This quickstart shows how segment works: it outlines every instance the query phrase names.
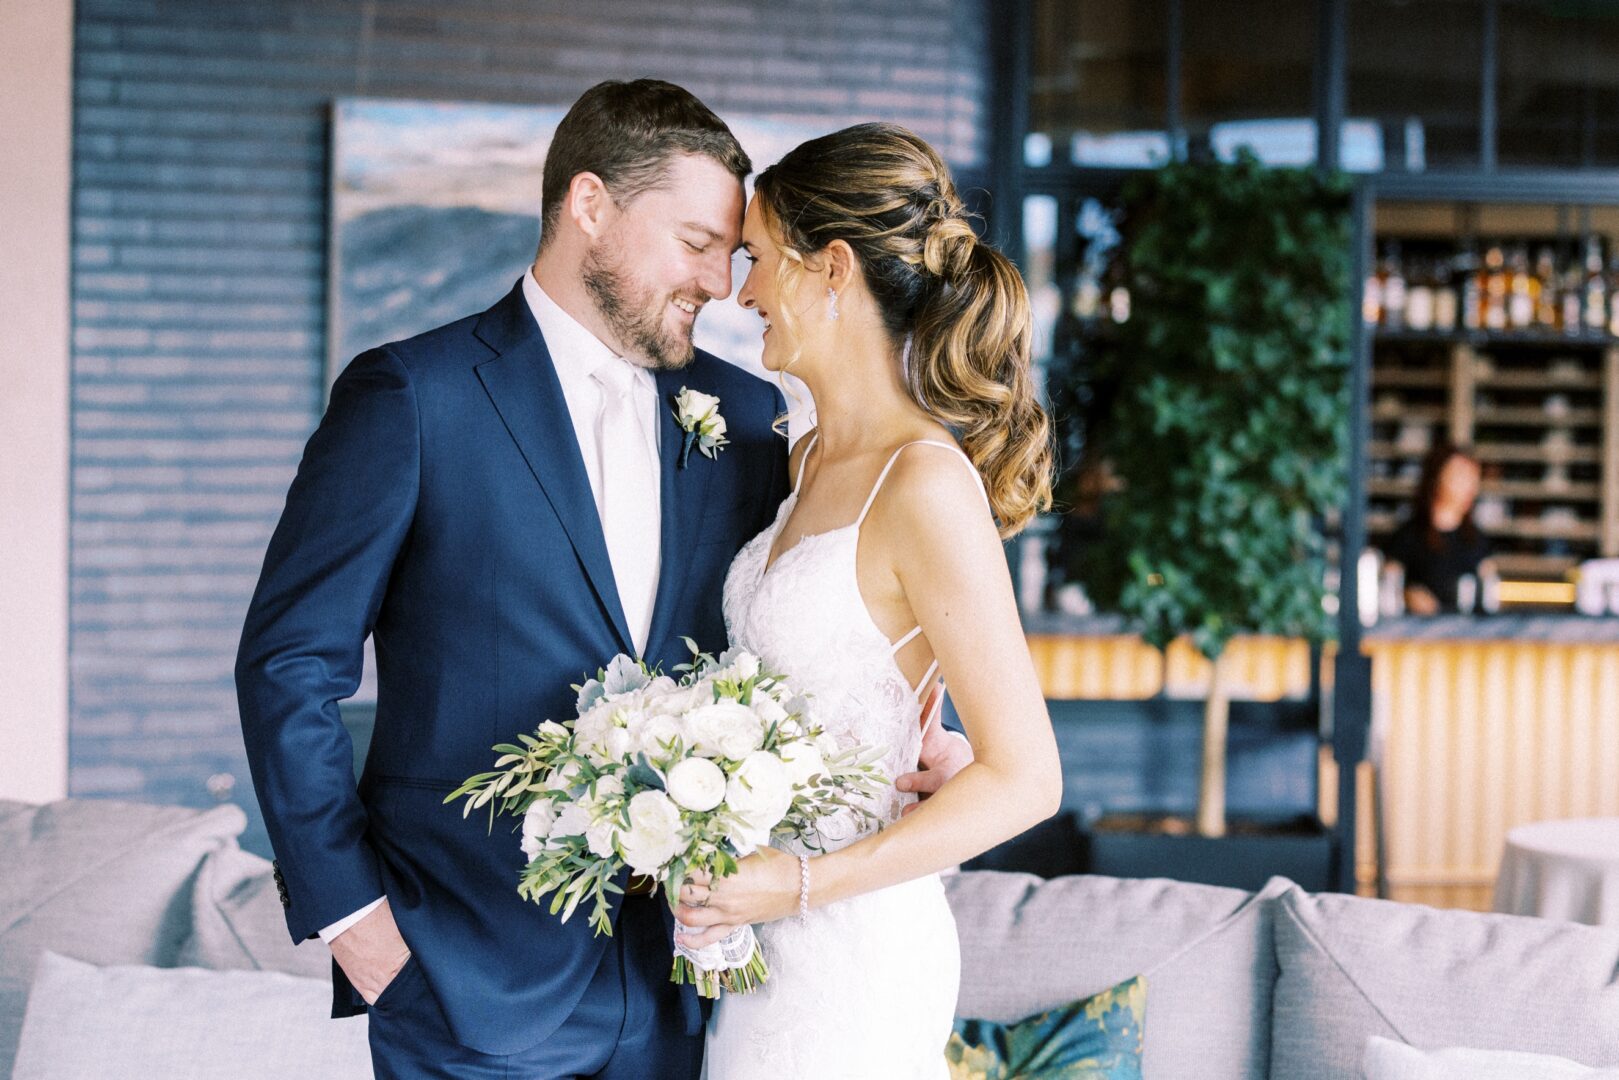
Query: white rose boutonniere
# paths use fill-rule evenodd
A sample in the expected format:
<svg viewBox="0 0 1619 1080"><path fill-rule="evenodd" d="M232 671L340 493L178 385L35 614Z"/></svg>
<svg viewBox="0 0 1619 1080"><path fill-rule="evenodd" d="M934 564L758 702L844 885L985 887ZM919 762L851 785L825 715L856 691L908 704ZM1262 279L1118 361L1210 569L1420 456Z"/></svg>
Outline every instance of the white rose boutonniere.
<svg viewBox="0 0 1619 1080"><path fill-rule="evenodd" d="M728 444L726 437L727 423L718 410L719 398L683 387L675 398L675 418L685 433L677 467L685 469L691 449L696 446L704 456L714 459L719 449Z"/></svg>

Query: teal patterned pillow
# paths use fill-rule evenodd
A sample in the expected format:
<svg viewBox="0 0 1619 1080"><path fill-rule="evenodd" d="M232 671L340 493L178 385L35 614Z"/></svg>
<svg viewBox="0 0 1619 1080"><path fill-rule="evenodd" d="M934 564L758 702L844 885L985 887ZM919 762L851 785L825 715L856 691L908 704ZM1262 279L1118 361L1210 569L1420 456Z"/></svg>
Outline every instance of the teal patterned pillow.
<svg viewBox="0 0 1619 1080"><path fill-rule="evenodd" d="M951 1080L1140 1080L1146 993L1145 978L1138 976L1096 995L1011 1024L999 1024L981 1020L958 1019L946 1050Z"/></svg>

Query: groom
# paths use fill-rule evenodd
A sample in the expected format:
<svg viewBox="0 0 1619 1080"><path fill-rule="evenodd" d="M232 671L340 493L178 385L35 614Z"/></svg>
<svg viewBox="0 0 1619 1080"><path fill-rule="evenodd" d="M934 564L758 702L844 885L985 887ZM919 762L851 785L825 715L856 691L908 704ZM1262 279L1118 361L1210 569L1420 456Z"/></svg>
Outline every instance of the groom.
<svg viewBox="0 0 1619 1080"><path fill-rule="evenodd" d="M692 325L703 304L728 296L750 161L728 128L690 93L663 81L604 82L583 94L559 124L543 170L541 247L532 269L489 311L358 356L334 384L326 416L307 446L247 616L235 672L247 753L277 862L277 881L294 941L321 936L334 954L335 1016L368 1012L376 1077L696 1077L700 1069L702 1011L691 989L670 984L671 922L665 901L650 894L624 896L610 937L595 937L583 918L564 923L516 894L521 851L511 832L441 803L462 778L488 768L491 744L573 710L570 685L620 651L669 667L688 658L682 634L717 652L726 642L719 596L733 555L771 520L787 486L785 443L771 430L783 402L772 386L691 346ZM357 690L367 634L375 641L379 693L373 742L358 786L336 702ZM683 465L674 400L683 387L717 397L730 442L712 459L694 453ZM931 788L960 768L963 749L937 738L905 787Z"/></svg>

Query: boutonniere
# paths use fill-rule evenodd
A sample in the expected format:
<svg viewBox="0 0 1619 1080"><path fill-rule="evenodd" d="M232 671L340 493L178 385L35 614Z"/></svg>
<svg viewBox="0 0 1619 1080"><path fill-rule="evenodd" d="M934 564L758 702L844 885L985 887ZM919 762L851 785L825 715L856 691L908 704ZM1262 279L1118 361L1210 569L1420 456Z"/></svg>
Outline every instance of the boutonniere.
<svg viewBox="0 0 1619 1080"><path fill-rule="evenodd" d="M674 414L684 434L678 467L684 470L691 450L695 445L704 456L714 459L719 449L728 444L726 437L727 423L718 410L719 398L683 387L676 396Z"/></svg>

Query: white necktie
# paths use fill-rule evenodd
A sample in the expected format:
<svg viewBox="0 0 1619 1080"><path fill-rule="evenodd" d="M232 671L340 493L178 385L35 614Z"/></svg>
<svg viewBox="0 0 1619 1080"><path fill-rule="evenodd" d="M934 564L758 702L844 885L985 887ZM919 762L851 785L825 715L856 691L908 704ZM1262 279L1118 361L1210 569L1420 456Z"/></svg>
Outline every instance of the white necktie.
<svg viewBox="0 0 1619 1080"><path fill-rule="evenodd" d="M657 588L661 549L659 471L650 447L647 423L636 390L637 372L624 361L616 359L598 367L591 375L601 386L602 405L598 417L596 433L601 474L598 501L604 535L621 605L637 654L645 653Z"/></svg>

